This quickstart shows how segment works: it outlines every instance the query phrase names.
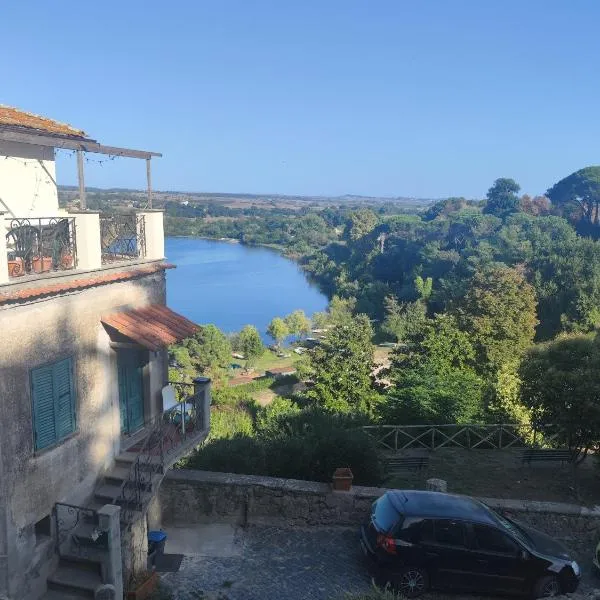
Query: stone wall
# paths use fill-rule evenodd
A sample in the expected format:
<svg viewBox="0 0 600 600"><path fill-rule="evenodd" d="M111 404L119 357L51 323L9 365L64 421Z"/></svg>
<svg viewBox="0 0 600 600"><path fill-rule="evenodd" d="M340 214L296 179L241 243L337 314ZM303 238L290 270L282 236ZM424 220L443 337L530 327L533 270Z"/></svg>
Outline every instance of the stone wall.
<svg viewBox="0 0 600 600"><path fill-rule="evenodd" d="M221 521L239 524L263 524L287 526L356 526L364 522L368 516L371 503L384 493L386 489L354 486L350 492L333 492L329 484L294 480L190 470L174 470L169 472L162 484L159 496L151 511L152 529L160 526ZM600 536L600 511L564 504L485 498L485 502L493 508L540 529L562 541L573 550L578 559L589 561Z"/></svg>

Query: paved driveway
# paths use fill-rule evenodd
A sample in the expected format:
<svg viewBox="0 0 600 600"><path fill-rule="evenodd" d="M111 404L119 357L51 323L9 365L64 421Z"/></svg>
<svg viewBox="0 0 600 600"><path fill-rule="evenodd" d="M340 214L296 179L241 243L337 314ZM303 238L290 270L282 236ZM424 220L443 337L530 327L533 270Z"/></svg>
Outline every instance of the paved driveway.
<svg viewBox="0 0 600 600"><path fill-rule="evenodd" d="M370 582L359 548L356 530L343 528L302 528L285 529L253 526L246 529L236 528L229 525L206 525L179 529L167 528L168 540L166 552L186 554L178 573L164 574L163 581L174 593L175 600L221 599L232 600L343 600L346 593L369 590ZM425 597L431 600L458 600L465 595L430 593ZM480 597L469 596L470 600L484 600Z"/></svg>

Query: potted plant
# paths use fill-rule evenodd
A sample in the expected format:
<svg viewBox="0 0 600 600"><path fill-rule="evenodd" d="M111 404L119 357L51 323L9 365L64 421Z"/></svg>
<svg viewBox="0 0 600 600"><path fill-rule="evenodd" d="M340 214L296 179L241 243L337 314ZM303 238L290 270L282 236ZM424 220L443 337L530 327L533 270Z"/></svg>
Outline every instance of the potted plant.
<svg viewBox="0 0 600 600"><path fill-rule="evenodd" d="M33 268L34 273L41 273L46 272L52 270L52 258L44 256L45 257L35 257L32 262Z"/></svg>
<svg viewBox="0 0 600 600"><path fill-rule="evenodd" d="M353 476L352 472L350 468L337 468L333 475L333 482L332 480L333 489L337 491L350 491L352 486Z"/></svg>
<svg viewBox="0 0 600 600"><path fill-rule="evenodd" d="M127 600L145 600L151 596L157 587L159 581L159 577L156 571L148 572L150 571L144 571L133 578L133 579L130 585L130 590L128 591L126 596Z"/></svg>

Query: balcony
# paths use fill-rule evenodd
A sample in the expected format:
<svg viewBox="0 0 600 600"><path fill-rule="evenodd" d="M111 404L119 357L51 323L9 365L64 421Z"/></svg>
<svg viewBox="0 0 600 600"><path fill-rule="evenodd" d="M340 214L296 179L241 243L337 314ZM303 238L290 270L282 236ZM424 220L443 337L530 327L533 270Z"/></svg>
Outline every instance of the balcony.
<svg viewBox="0 0 600 600"><path fill-rule="evenodd" d="M124 265L138 262L160 260L164 258L163 211L146 210L133 213L100 214L91 212L69 213L46 217L6 217L0 213L4 223L4 235L0 235L0 284L15 283L20 281Z"/></svg>

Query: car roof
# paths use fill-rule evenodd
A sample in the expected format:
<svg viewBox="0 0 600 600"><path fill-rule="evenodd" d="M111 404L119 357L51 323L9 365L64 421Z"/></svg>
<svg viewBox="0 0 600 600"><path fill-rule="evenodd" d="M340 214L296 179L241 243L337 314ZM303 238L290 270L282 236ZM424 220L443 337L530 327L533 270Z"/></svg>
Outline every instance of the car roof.
<svg viewBox="0 0 600 600"><path fill-rule="evenodd" d="M491 511L482 503L472 498L465 496L436 492L412 490L392 490L385 494L397 511L407 516L466 520L480 524L497 525L497 521Z"/></svg>

